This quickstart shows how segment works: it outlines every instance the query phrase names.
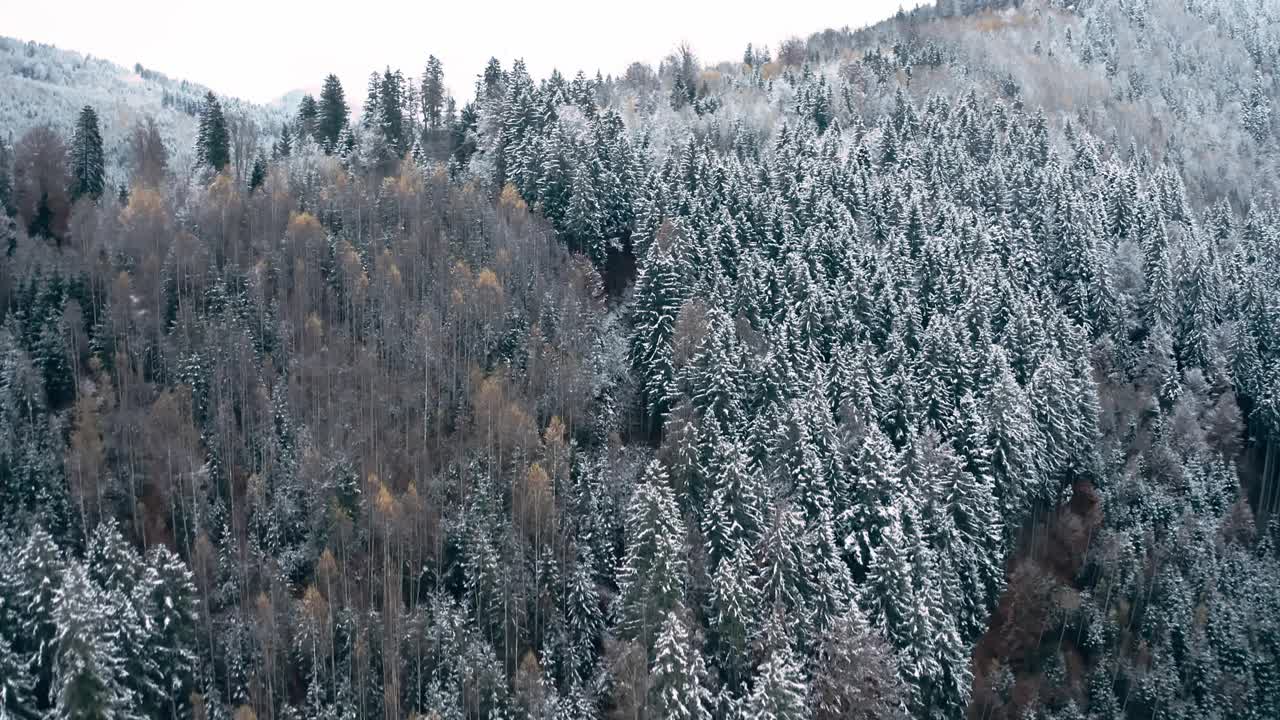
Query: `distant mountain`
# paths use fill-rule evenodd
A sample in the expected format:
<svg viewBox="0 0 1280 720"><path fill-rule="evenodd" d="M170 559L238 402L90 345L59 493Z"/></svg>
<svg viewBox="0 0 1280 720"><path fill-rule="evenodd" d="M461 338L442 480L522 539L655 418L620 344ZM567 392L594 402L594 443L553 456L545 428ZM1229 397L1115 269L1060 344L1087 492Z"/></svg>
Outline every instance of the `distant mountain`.
<svg viewBox="0 0 1280 720"><path fill-rule="evenodd" d="M0 36L0 136L15 139L32 126L51 122L67 132L82 105L94 105L102 121L109 178L121 177L129 131L148 116L155 118L178 166L192 154L197 131L200 102L209 89L199 84L172 78L138 64L129 69L106 60L44 44ZM220 98L228 116L249 118L267 135L274 133L296 104L292 94L266 107L227 97Z"/></svg>

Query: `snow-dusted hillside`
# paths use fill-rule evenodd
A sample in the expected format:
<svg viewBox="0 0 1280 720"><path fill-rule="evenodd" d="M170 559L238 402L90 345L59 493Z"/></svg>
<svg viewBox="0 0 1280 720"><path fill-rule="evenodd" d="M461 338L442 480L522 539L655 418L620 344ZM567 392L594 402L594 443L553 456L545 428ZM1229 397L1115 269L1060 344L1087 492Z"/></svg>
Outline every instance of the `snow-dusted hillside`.
<svg viewBox="0 0 1280 720"><path fill-rule="evenodd" d="M128 69L106 60L43 44L0 36L0 133L6 140L15 139L32 126L49 122L67 132L83 104L93 105L101 118L109 178L121 178L128 135L135 124L150 116L155 119L179 167L193 152L198 123L199 103L209 88L183 80L176 80L138 65ZM221 98L227 114L251 119L266 135L277 130L291 108L280 106L263 107L231 98Z"/></svg>

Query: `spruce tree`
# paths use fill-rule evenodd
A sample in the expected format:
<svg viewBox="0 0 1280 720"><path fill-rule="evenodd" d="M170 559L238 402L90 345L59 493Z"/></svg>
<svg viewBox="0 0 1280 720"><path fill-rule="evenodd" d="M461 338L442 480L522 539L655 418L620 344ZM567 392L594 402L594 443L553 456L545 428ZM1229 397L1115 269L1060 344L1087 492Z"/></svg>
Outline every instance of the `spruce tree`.
<svg viewBox="0 0 1280 720"><path fill-rule="evenodd" d="M230 151L228 127L218 98L210 91L206 95L202 108L197 146L197 156L202 165L216 172L221 172L230 162Z"/></svg>
<svg viewBox="0 0 1280 720"><path fill-rule="evenodd" d="M603 221L599 198L596 193L596 186L591 177L590 168L586 162L581 162L574 168L569 202L566 210L564 222L565 236L573 248L587 254L598 267L604 267L610 245L603 236Z"/></svg>
<svg viewBox="0 0 1280 720"><path fill-rule="evenodd" d="M266 180L267 170L267 162L265 156L260 152L254 159L248 184L248 188L251 193L261 187Z"/></svg>
<svg viewBox="0 0 1280 720"><path fill-rule="evenodd" d="M752 548L744 543L735 552L716 563L712 578L707 611L709 631L709 651L720 674L724 689L732 693L742 693L751 675L751 643L761 615L759 589L755 583Z"/></svg>
<svg viewBox="0 0 1280 720"><path fill-rule="evenodd" d="M1271 100L1264 84L1261 72L1256 72L1254 80L1244 104L1244 112L1243 123L1246 130L1257 143L1261 144L1265 142L1271 131Z"/></svg>
<svg viewBox="0 0 1280 720"><path fill-rule="evenodd" d="M427 127L431 130L438 130L442 127L445 101L444 94L443 71L442 65L439 59L430 55L422 78L420 95L423 108L423 117Z"/></svg>
<svg viewBox="0 0 1280 720"><path fill-rule="evenodd" d="M312 95L306 94L300 102L295 121L297 135L302 139L317 139L320 119L320 107Z"/></svg>
<svg viewBox="0 0 1280 720"><path fill-rule="evenodd" d="M86 196L95 202L104 192L104 162L103 143L97 113L91 106L86 105L82 109L77 120L70 150L71 185L69 191L72 201Z"/></svg>
<svg viewBox="0 0 1280 720"><path fill-rule="evenodd" d="M57 627L55 668L52 691L55 706L47 717L62 720L101 719L129 718L134 696L125 684L126 674L116 622L111 619L123 600L116 595L102 590L91 581L85 566L75 561L68 567L54 604L54 614Z"/></svg>
<svg viewBox="0 0 1280 720"><path fill-rule="evenodd" d="M773 650L757 671L752 692L747 702L743 715L744 720L806 720L813 715L809 692L801 663L790 648L783 646Z"/></svg>
<svg viewBox="0 0 1280 720"><path fill-rule="evenodd" d="M683 599L686 568L685 527L676 505L666 472L659 461L655 460L649 464L635 489L627 511L625 554L617 574L619 590L616 608L620 635L628 639L639 639L646 647L650 646L667 614Z"/></svg>
<svg viewBox="0 0 1280 720"><path fill-rule="evenodd" d="M146 674L146 682L140 684L153 691L141 699L149 704L149 713L155 717L183 717L187 711L191 692L195 689L198 668L197 637L199 616L198 597L192 573L183 560L162 544L153 545L145 559L146 567L141 580L132 593L146 618L144 646L135 652L143 659L142 668Z"/></svg>
<svg viewBox="0 0 1280 720"><path fill-rule="evenodd" d="M280 135L278 139L273 146L273 159L283 158L287 158L291 155L293 146L293 137L288 123L282 123Z"/></svg>
<svg viewBox="0 0 1280 720"><path fill-rule="evenodd" d="M707 687L707 673L698 636L688 619L688 613L682 604L677 602L668 612L657 635L649 677L650 699L648 705L658 717L671 720L711 720L713 699Z"/></svg>
<svg viewBox="0 0 1280 720"><path fill-rule="evenodd" d="M330 74L324 80L319 103L316 130L316 140L326 153L333 153L338 145L340 137L348 122L349 111L342 86L336 75Z"/></svg>
<svg viewBox="0 0 1280 720"><path fill-rule="evenodd" d="M638 373L653 429L659 429L677 393L672 348L675 322L681 303L681 282L670 246L674 241L659 239L653 242L636 282L633 318L632 360Z"/></svg>
<svg viewBox="0 0 1280 720"><path fill-rule="evenodd" d="M406 89L404 79L399 70L393 72L386 68L380 86L381 95L378 107L381 113L381 128L389 149L397 160L408 149L409 143L404 131L405 121L404 97Z"/></svg>
<svg viewBox="0 0 1280 720"><path fill-rule="evenodd" d="M15 599L18 609L19 630L15 638L21 651L29 657L30 667L36 679L36 702L41 707L48 707L50 688L56 656L59 628L57 614L57 603L64 583L65 561L53 538L42 527L36 527L31 532L26 543L18 554L15 574L19 589Z"/></svg>
<svg viewBox="0 0 1280 720"><path fill-rule="evenodd" d="M12 216L16 213L16 208L13 203L13 161L13 150L4 138L0 138L0 215Z"/></svg>
<svg viewBox="0 0 1280 720"><path fill-rule="evenodd" d="M38 717L34 696L35 680L31 674L28 659L19 654L8 637L0 632L0 720L33 720Z"/></svg>

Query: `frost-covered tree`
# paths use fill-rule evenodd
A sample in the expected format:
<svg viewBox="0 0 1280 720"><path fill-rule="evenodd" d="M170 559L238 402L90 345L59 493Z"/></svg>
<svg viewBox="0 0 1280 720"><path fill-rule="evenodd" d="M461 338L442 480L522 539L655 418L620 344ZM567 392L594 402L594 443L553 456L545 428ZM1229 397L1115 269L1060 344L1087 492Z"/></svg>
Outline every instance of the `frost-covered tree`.
<svg viewBox="0 0 1280 720"><path fill-rule="evenodd" d="M773 650L757 670L752 691L741 716L748 720L802 720L813 717L813 710L809 695L809 688L801 664L792 651L784 646Z"/></svg>
<svg viewBox="0 0 1280 720"><path fill-rule="evenodd" d="M429 129L434 130L440 129L444 121L445 93L442 62L432 54L428 59L427 64L422 77L420 97L423 107L423 117Z"/></svg>
<svg viewBox="0 0 1280 720"><path fill-rule="evenodd" d="M123 601L117 594L96 587L83 563L73 562L68 566L54 603L54 616L57 628L55 661L52 686L53 708L49 717L70 720L128 718L133 717L134 695L127 685L127 677L116 623L111 620Z"/></svg>
<svg viewBox="0 0 1280 720"><path fill-rule="evenodd" d="M650 669L649 690L651 696L648 706L655 716L675 720L711 720L713 707L712 697L707 685L707 671L698 636L689 623L687 610L678 602L668 612L655 641L654 656Z"/></svg>
<svg viewBox="0 0 1280 720"><path fill-rule="evenodd" d="M1260 144L1264 143L1271 133L1271 116L1272 112L1271 99L1264 84L1262 75L1258 71L1244 103L1243 123L1246 131Z"/></svg>
<svg viewBox="0 0 1280 720"><path fill-rule="evenodd" d="M616 604L617 625L621 636L630 639L639 639L646 647L651 646L668 614L683 600L687 569L685 526L677 508L665 469L656 459L646 467L643 477L636 486L626 514L625 554L617 572L619 592Z"/></svg>

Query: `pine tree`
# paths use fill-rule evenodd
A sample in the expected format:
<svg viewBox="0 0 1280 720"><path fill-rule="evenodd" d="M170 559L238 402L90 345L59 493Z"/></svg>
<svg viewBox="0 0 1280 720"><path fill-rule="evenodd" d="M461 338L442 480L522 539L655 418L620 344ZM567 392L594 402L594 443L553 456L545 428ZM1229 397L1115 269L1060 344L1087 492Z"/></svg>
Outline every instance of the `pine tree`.
<svg viewBox="0 0 1280 720"><path fill-rule="evenodd" d="M751 463L742 444L734 439L722 437L715 442L699 473L705 480L707 503L702 515L702 528L707 540L709 558L713 564L745 548L749 550L758 544L763 533L768 492L758 471Z"/></svg>
<svg viewBox="0 0 1280 720"><path fill-rule="evenodd" d="M706 335L701 339L692 363L688 366L686 382L695 407L704 417L710 417L719 423L722 431L733 432L743 425L743 404L746 398L744 371L745 359L731 318L722 307L712 307L708 313Z"/></svg>
<svg viewBox="0 0 1280 720"><path fill-rule="evenodd" d="M316 139L325 152L331 154L338 148L340 137L347 126L349 111L342 86L336 75L330 74L324 80L319 103L316 127Z"/></svg>
<svg viewBox="0 0 1280 720"><path fill-rule="evenodd" d="M1142 297L1142 319L1145 328L1150 329L1159 324L1169 325L1173 320L1174 291L1168 237L1165 230L1163 214L1149 202L1144 202L1140 213L1143 241L1142 249L1145 286Z"/></svg>
<svg viewBox="0 0 1280 720"><path fill-rule="evenodd" d="M857 473L850 483L850 498L842 504L844 508L840 518L844 549L851 555L855 569L859 572L865 572L871 566L882 543L882 534L891 521L891 510L900 494L900 458L891 443L877 425L866 427L859 456L856 462Z"/></svg>
<svg viewBox="0 0 1280 720"><path fill-rule="evenodd" d="M911 626L921 606L915 592L915 584L912 577L913 563L912 554L920 549L919 541L913 534L913 510L909 509L910 501L904 498L901 508L896 508L883 532L883 542L873 558L867 572L867 582L863 589L864 604L872 621L899 650L907 649L915 639ZM907 681L915 681L915 677L907 674Z"/></svg>
<svg viewBox="0 0 1280 720"><path fill-rule="evenodd" d="M786 612L791 621L786 625L786 630L792 637L805 638L810 636L814 617L809 601L817 591L812 582L815 565L808 540L803 513L796 508L776 507L757 551L756 573L751 583L759 594L761 608L771 609L775 612ZM752 634L762 632L760 627L751 627Z"/></svg>
<svg viewBox="0 0 1280 720"><path fill-rule="evenodd" d="M0 559L0 720L33 720L38 717L35 698L36 683L30 667L30 658L18 651L16 634L19 630L16 584L21 580L16 575L15 569L8 566L8 560ZM8 539L0 535L0 544Z"/></svg>
<svg viewBox="0 0 1280 720"><path fill-rule="evenodd" d="M363 129L371 131L380 129L383 118L383 111L381 105L383 98L382 84L384 75L375 71L370 74L366 88L366 95L360 117L360 124Z"/></svg>
<svg viewBox="0 0 1280 720"><path fill-rule="evenodd" d="M605 628L605 623L594 573L594 555L589 544L579 544L576 561L569 576L565 595L564 608L568 633L568 651L570 655L566 661L572 675L584 677L596 655L601 635Z"/></svg>
<svg viewBox="0 0 1280 720"><path fill-rule="evenodd" d="M71 185L69 192L73 201L82 197L87 197L95 201L101 196L104 190L104 164L103 143L96 111L90 106L86 105L81 110L76 125L70 150Z"/></svg>
<svg viewBox="0 0 1280 720"><path fill-rule="evenodd" d="M114 602L110 613L102 619L101 631L115 638L120 671L134 695L135 702L156 707L162 706L166 690L155 682L158 671L155 665L156 659L147 646L147 638L154 626L147 598L152 580L143 561L124 538L114 518L107 518L96 527L89 540L85 566L90 582Z"/></svg>

